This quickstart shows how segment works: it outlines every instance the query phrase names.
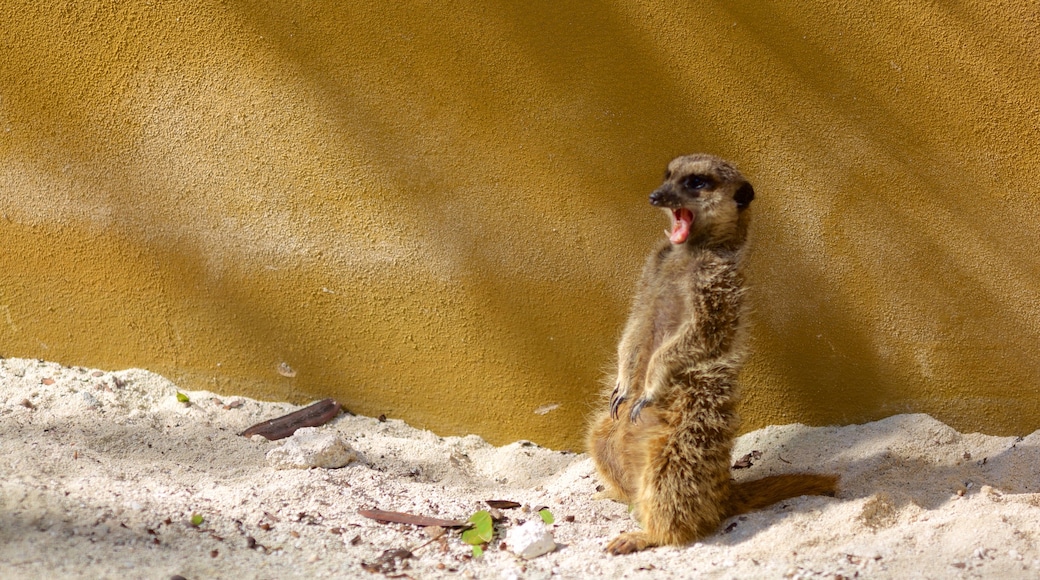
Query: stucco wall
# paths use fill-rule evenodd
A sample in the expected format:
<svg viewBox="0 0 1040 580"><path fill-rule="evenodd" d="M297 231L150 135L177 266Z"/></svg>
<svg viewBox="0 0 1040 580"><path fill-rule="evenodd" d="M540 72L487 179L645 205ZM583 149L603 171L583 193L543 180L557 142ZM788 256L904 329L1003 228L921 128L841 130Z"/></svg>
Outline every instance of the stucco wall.
<svg viewBox="0 0 1040 580"><path fill-rule="evenodd" d="M754 182L753 353L745 373L745 424L857 422L906 411L926 411L960 429L1012 434L1040 428L1040 25L1035 7L1013 3L819 2L805 8L768 4L637 1L316 3L195 0L182 2L5 2L0 9L0 355L38 357L78 365L150 368L188 387L302 401L331 394L358 413L397 417L444 434L479 432L498 444L519 438L576 449L604 367L608 367L639 266L665 221L645 201L671 156L700 150L734 160Z"/></svg>

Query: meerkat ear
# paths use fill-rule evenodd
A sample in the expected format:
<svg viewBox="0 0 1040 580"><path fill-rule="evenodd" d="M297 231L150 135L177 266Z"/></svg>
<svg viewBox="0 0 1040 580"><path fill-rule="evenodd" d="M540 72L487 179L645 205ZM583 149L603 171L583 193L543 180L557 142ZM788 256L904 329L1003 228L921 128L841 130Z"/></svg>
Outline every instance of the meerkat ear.
<svg viewBox="0 0 1040 580"><path fill-rule="evenodd" d="M734 194L734 200L737 204L738 210L746 209L754 198L754 190L750 183L745 182Z"/></svg>

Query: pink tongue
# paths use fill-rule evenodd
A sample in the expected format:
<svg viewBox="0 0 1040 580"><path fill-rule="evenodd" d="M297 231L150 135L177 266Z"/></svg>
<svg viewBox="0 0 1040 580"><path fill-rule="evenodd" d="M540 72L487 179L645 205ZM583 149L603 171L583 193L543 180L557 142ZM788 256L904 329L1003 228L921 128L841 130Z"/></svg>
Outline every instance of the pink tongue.
<svg viewBox="0 0 1040 580"><path fill-rule="evenodd" d="M669 237L672 244L681 244L685 242L690 234L690 230L693 220L693 214L689 209L681 208L677 210L673 210L673 228Z"/></svg>

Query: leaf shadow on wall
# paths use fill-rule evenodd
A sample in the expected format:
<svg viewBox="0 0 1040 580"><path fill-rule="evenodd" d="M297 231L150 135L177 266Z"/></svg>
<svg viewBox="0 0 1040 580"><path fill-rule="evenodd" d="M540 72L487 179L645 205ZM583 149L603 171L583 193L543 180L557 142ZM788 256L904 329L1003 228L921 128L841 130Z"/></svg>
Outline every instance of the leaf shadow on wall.
<svg viewBox="0 0 1040 580"><path fill-rule="evenodd" d="M343 138L330 146L362 149L377 173L391 183L385 202L428 219L416 231L458 261L457 288L479 312L478 339L492 344L474 345L502 372L485 387L494 390L496 378L524 388L509 406L485 395L465 402L472 414L452 425L456 431L481 420L510 427L506 441L549 426L561 434L538 442L579 448L584 419L628 305L616 293L617 283L598 279L601 271L561 270L591 254L598 261L619 236L631 251L610 271L623 279L626 297L659 225L657 213L644 202L670 154L701 148L688 128L709 123L690 108L663 69L609 8L585 5L565 19L567 7L530 7L507 3L493 6L502 13L487 19L511 25L490 39L477 34L486 27L471 22L449 34L443 31L463 24L434 9L420 23L389 10L360 14L344 8L321 16L323 25L342 34L309 39L300 30L314 26L317 15L300 13L301 25L254 4L241 3L241 11L328 101ZM561 214L643 215L652 229L606 227L587 236L570 234L558 245L546 239L559 217L539 212L538 196L551 198ZM498 49L505 53L518 52L524 61L511 71L495 70L483 51ZM361 56L350 46L369 42L362 29L379 29L378 41L401 43L401 53L370 46ZM488 196L479 206L500 205L503 210L472 213L461 197ZM563 403L564 421L557 412L541 418L529 412L548 403ZM574 136L548 140L545 131L568 133L597 135L593 147ZM510 74L521 78L527 69L540 73L512 90ZM622 119L605 123L595 118L600 111L620 111ZM661 145L633 144L634 136L656 135ZM545 175L545 164L570 177L564 181ZM615 84L640 93L638 100L619 92ZM557 195L545 192L560 183L571 185ZM631 100L653 104L645 108L632 108ZM530 169L515 159L532 159ZM407 393L395 404L408 405ZM596 51L609 45L607 57ZM443 28L429 25L443 18ZM594 238L610 235L609 243Z"/></svg>
<svg viewBox="0 0 1040 580"><path fill-rule="evenodd" d="M783 407L816 416L816 421L842 423L874 420L892 413L923 410L962 430L1035 430L1038 402L1034 387L1040 380L1040 357L1033 346L1040 338L1040 312L1032 307L1040 296L1034 288L1040 265L1033 249L1040 210L1022 179L1037 174L1038 142L1018 140L1012 122L1034 106L1023 92L1023 79L1005 57L1031 71L1037 65L1020 51L987 46L990 38L1013 39L1015 34L991 34L995 21L977 13L952 18L940 7L919 8L901 17L906 27L933 30L937 22L956 31L938 36L921 34L900 45L867 27L842 27L843 14L814 14L837 28L820 30L812 20L796 18L778 6L727 4L724 8L748 30L765 55L784 66L783 75L797 80L791 93L775 98L784 118L829 129L829 133L802 132L791 135L797 151L778 161L792 164L786 183L766 182L765 191L777 191L785 205L808 209L812 219L784 207L773 222L759 223L757 243L774 243L782 249L770 254L775 264L755 263L756 272L770 272L757 320L765 322L751 364L771 369L755 376L782 377L781 385L755 385L773 391L770 400L792 400ZM959 74L941 74L953 58ZM994 70L1012 71L1006 77L986 78ZM767 311L776 307L792 310L781 317ZM939 58L941 63L916 64L921 58ZM964 53L962 45L987 48ZM968 146L957 140L966 133Z"/></svg>
<svg viewBox="0 0 1040 580"><path fill-rule="evenodd" d="M981 152L975 164L943 147L943 130L962 128L954 120L926 132L914 117L946 115L952 107L921 93L938 81L923 73L911 79L920 91L907 107L892 100L868 77L851 74L860 61L883 62L886 48L870 41L869 28L846 36L852 58L799 42L802 24L769 7L733 9L733 17L752 31L751 61L738 53L732 66L701 75L692 50L689 70L670 66L653 42L608 4L536 6L507 2L484 7L475 21L453 15L453 7L431 7L418 18L409 6L341 7L237 2L239 19L281 58L268 70L268 54L247 55L256 77L237 81L207 60L204 79L185 75L169 102L141 104L118 67L93 70L90 55L25 53L18 61L77 60L95 90L84 93L40 82L22 84L56 98L75 114L58 117L45 99L32 100L38 139L48 145L36 161L50 176L77 182L110 219L104 226L143 240L150 260L173 265L171 315L190 321L170 335L218 320L205 364L177 356L198 351L174 335L172 365L206 375L223 355L241 360L233 381L257 380L253 365L268 368L280 388L322 395L345 384L360 383L348 406L367 413L408 416L412 404L423 406L416 422L443 432L466 432L481 424L507 427L500 443L540 430L554 432L538 442L575 448L601 367L609 360L640 263L660 223L643 201L670 155L705 149L740 160L763 193L755 228L780 248L768 254L786 267L756 281L762 329L752 362L785 379L762 404L828 421L856 421L931 405L951 417L996 419L1017 404L1036 409L1038 323L1031 289L1040 269L1033 251L1037 210L1007 148ZM184 164L183 170L238 175L185 189L156 177L154 163L125 129L142 121L134 104L174 125L210 121L206 99L262 86L266 95L280 87L272 78L297 80L316 96L306 114L254 110L260 145L231 131L201 145L178 133L168 150L204 149L211 166ZM314 227L306 281L291 279L305 269L267 270L293 261L285 256L255 261L214 268L212 240L199 240L184 207L213 196L212 182L255 185L240 201L248 219L285 210L288 228ZM363 266L332 252L338 234L359 239L347 218L401 225L364 230L373 246L401 245L414 267L430 255L444 261L436 292L460 315L446 324L426 314L423 291L412 284L430 271L399 269L395 256ZM176 28L166 28L164 51L127 44L136 67L176 68L198 55ZM740 85L764 54L785 66L762 79L792 78L789 95L764 82L745 94L701 91L713 83ZM1020 79L957 91L989 104L1010 93L1015 114L1024 110ZM749 134L734 135L712 110L732 110L734 103L770 103L770 108L747 107ZM320 122L328 116L327 140L284 144L292 122ZM326 167L282 183L275 179L312 155L352 165L353 172ZM909 351L921 345L938 354L936 378L926 378ZM801 202L821 213L819 231L784 212ZM980 214L975 197L1006 185L1009 204L992 203ZM255 159L255 174L218 163L230 152ZM293 384L275 377L274 367L283 358L302 371ZM765 311L793 296L801 300L777 323ZM1001 65L988 50L971 63L972 72ZM263 229L231 240L259 246L271 242ZM950 399L943 382L979 382ZM682 19L696 36L721 23ZM552 401L564 403L559 412L535 417L530 411ZM995 144L1002 133L980 122L983 144ZM956 37L975 40L990 35L964 25ZM7 104L21 77L5 70ZM238 31L201 27L203 41ZM338 284L358 289L354 296L321 292ZM523 385L504 404L497 386ZM780 145L762 142L779 129L791 132ZM1036 141L1026 139L1022 159L1035 159ZM468 399L446 401L430 384ZM974 344L984 347L976 357L958 357ZM925 334L913 329L928 321L942 322ZM227 51L246 50L242 33ZM997 402L984 399L1000 388L1008 395ZM778 183L786 171L804 183ZM124 30L104 29L116 44ZM471 340L447 345L448 333ZM878 348L890 336L899 349ZM747 401L761 396L752 383Z"/></svg>

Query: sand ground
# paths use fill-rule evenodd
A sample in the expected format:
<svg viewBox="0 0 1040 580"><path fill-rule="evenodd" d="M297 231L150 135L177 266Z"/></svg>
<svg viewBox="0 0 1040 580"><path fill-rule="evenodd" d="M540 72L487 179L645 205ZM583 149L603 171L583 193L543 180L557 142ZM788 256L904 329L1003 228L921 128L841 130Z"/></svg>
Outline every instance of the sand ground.
<svg viewBox="0 0 1040 580"><path fill-rule="evenodd" d="M236 435L250 425L297 409L291 405L186 391L190 404L177 401L177 387L160 376L139 369L110 372L11 358L0 361L0 578L324 578L369 577L581 578L590 577L663 578L1040 578L1040 431L1021 438L962 434L926 415L901 415L865 425L817 428L794 425L768 427L740 438L734 456L760 451L752 467L734 473L740 479L794 471L836 472L842 476L842 491L837 498L799 498L726 522L716 534L696 544L620 557L606 555L602 549L615 534L636 527L622 504L592 499L598 483L587 455L551 451L523 441L497 448L476 437L441 437L394 420L342 415L319 430L337 434L357 451L361 459L339 469L273 469L265 454L282 443ZM427 530L404 524L384 524L360 516L357 510L373 508L464 520L490 499L514 500L525 507L502 511L501 533L537 516L531 508L546 505L557 520L550 527L559 549L530 561L501 548L501 535L476 560L454 532L432 540ZM385 550L409 550L412 558L379 560Z"/></svg>

